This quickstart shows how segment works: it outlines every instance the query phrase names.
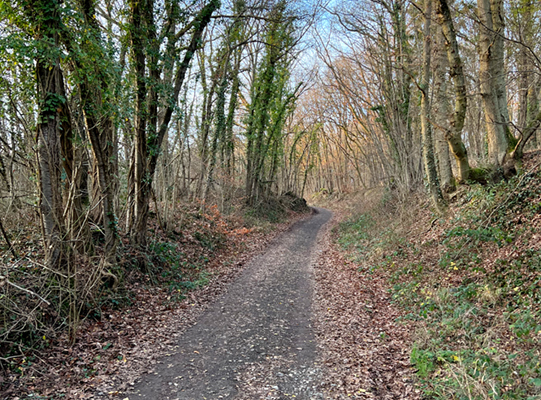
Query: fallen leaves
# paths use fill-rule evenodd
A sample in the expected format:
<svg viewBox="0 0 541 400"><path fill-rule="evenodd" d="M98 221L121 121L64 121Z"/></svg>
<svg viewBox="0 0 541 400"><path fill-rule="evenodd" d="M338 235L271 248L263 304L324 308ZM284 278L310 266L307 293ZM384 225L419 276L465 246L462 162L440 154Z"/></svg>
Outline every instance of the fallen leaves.
<svg viewBox="0 0 541 400"><path fill-rule="evenodd" d="M321 360L326 368L322 383L330 399L420 399L419 393L413 388L413 373L409 360L410 333L408 327L394 322L401 313L391 305L385 280L375 274L359 273L357 265L345 259L331 239L331 224L321 240L326 242L325 249L318 257L315 265L316 291L316 317L315 326L317 331Z"/></svg>
<svg viewBox="0 0 541 400"><path fill-rule="evenodd" d="M264 249L267 243L299 219L304 218L307 214L292 214L290 220L276 226L272 232L262 232L255 229L242 229L227 235L227 245L209 255L209 260L205 267L210 274L210 280L207 285L189 293L186 299L180 302L165 301L169 294L167 289L134 282L130 288L133 298L133 305L122 309L102 309L102 318L98 321L85 320L80 326L76 343L73 347L68 347L65 334L51 346L33 355L32 365L25 367L23 374L10 373L3 377L0 398L26 398L31 395L53 398L74 399L117 398L143 374L151 371L161 358L177 351L176 338L195 321L214 299L225 291L228 283L236 277L250 258ZM183 237L183 251L195 253L200 244L195 240ZM219 223L216 229L224 231L223 224Z"/></svg>

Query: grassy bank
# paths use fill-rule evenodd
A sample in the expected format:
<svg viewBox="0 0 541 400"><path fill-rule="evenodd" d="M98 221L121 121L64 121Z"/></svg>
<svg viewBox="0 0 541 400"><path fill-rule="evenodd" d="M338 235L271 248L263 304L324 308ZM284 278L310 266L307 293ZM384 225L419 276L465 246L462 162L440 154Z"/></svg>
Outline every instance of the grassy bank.
<svg viewBox="0 0 541 400"><path fill-rule="evenodd" d="M393 202L389 195L375 206L353 216L339 226L338 242L359 266L359 273L385 276L394 302L403 310L402 323L412 327L414 340L410 350L411 362L416 368L417 383L426 398L453 399L541 399L541 174L538 166L530 165L528 170L509 181L487 186L473 185L462 187L454 197L446 216L433 215L426 204L405 207L404 203ZM408 204L418 204L414 198L410 198Z"/></svg>

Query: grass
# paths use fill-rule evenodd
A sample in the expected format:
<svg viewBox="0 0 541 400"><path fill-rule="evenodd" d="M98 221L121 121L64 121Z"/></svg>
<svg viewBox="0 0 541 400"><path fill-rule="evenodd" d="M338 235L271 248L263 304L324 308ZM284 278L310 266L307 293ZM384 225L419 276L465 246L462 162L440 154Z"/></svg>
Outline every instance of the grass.
<svg viewBox="0 0 541 400"><path fill-rule="evenodd" d="M539 233L541 182L541 173L522 174L508 181L486 186L472 185L452 208L446 219L437 220L425 209L410 210L411 219L398 225L399 215L395 212L383 219L372 211L360 214L339 226L337 242L357 261L365 265L359 270L381 272L389 283L393 301L404 310L403 322L416 325L410 356L416 371L418 385L427 399L541 399L541 253L534 235Z"/></svg>

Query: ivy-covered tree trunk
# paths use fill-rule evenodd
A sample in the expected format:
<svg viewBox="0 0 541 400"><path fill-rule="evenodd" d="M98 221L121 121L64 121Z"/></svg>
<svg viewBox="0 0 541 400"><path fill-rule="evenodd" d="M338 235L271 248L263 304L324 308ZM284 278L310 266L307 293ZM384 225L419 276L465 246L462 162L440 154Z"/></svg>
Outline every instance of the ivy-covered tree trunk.
<svg viewBox="0 0 541 400"><path fill-rule="evenodd" d="M251 101L246 130L247 145L246 150L246 201L248 205L255 205L262 196L269 192L268 187L272 182L274 174L272 165L275 160L274 155L279 147L273 146L281 133L284 120L287 115L286 110L290 102L290 95L285 86L289 76L288 70L290 61L294 26L291 19L287 15L285 2L278 2L270 12L268 17L270 22L266 34L264 54L251 88ZM267 167L270 174L265 174Z"/></svg>
<svg viewBox="0 0 541 400"><path fill-rule="evenodd" d="M278 49L272 45L264 62L264 64L254 84L252 102L250 106L250 113L246 131L247 140L246 163L246 194L247 204L254 205L258 199L262 183L260 177L260 173L262 168L261 161L266 158L266 149L264 146L264 136L267 130L269 119L269 109L272 98L272 86L275 76L275 65L277 61L277 55Z"/></svg>
<svg viewBox="0 0 541 400"><path fill-rule="evenodd" d="M165 53L161 54L164 50L157 34L154 22L153 0L142 2L131 0L130 5L131 28L130 36L136 83L136 94L134 147L128 182L129 200L127 218L131 241L142 247L146 247L146 234L153 177L155 172L163 140L166 134L190 64L196 52L202 45L202 35L214 12L220 5L220 0L211 0L201 9L187 26L187 30L180 30L179 34L167 34L169 41L165 47ZM176 66L171 83L172 88L165 91L157 91L163 77L164 63L157 63L161 57L168 63L174 63L177 57L176 43L189 29L192 33L182 58L176 62ZM169 30L174 28L181 15L171 7L168 12L176 14L171 19ZM164 71L172 70L172 66Z"/></svg>
<svg viewBox="0 0 541 400"><path fill-rule="evenodd" d="M224 142L222 148L222 158L225 170L228 177L232 176L235 164L235 144L233 131L235 116L238 104L238 98L240 90L240 78L239 78L241 58L241 53L238 49L235 53L235 62L231 72L232 80L227 117L225 123Z"/></svg>
<svg viewBox="0 0 541 400"><path fill-rule="evenodd" d="M59 116L57 110L60 101L66 101L58 96L56 92L60 83L60 73L59 68L56 64L52 69L39 60L36 66L36 74L39 89L42 95L39 113L39 122L37 128L37 136L40 194L40 208L43 224L47 264L56 266L61 257L61 243L64 233L63 203L62 199L61 178L62 168L60 146L60 137L58 129L59 123Z"/></svg>
<svg viewBox="0 0 541 400"><path fill-rule="evenodd" d="M214 174L217 160L219 142L220 143L224 141L225 125L225 104L227 84L228 83L227 78L229 60L227 58L224 65L220 66L217 72L218 87L216 103L215 117L215 126L212 137L210 149L210 153L208 154L209 162L207 178L203 198L206 201L210 190L213 185ZM225 57L229 58L229 54Z"/></svg>
<svg viewBox="0 0 541 400"><path fill-rule="evenodd" d="M220 155L221 166L227 177L231 178L234 159L234 142L233 129L235 114L238 104L237 98L240 90L240 80L239 76L242 51L245 46L244 42L245 30L242 15L246 8L244 0L236 0L233 8L234 16L222 39L216 59L212 81L212 87L216 92L216 102L214 110L214 128L212 134L210 149L208 156L208 172L203 199L206 200L213 185L215 170ZM226 114L226 102L227 92L229 88L231 92L229 100L229 107Z"/></svg>
<svg viewBox="0 0 541 400"><path fill-rule="evenodd" d="M113 144L114 140L113 135L112 105L110 77L113 73L112 71L113 65L108 59L95 12L95 6L93 0L80 0L80 7L87 29L87 35L82 43L82 52L72 51L72 56L75 61L86 129L91 144L92 160L92 187L91 206L94 222L100 225L103 230L108 257L112 257L116 251L117 239L117 222L114 210L113 187L113 175L115 159ZM88 62L93 59L99 60L99 64ZM73 51L73 45L69 46Z"/></svg>
<svg viewBox="0 0 541 400"><path fill-rule="evenodd" d="M434 151L432 128L429 119L430 102L429 97L431 62L431 54L432 48L431 43L432 37L431 33L432 7L432 0L425 0L424 19L425 19L422 73L420 85L421 91L421 124L423 155L423 161L429 193L431 197L433 205L439 210L443 207L443 198L437 175Z"/></svg>
<svg viewBox="0 0 541 400"><path fill-rule="evenodd" d="M26 11L35 30L35 38L39 44L36 59L36 74L38 98L37 151L39 174L39 208L42 220L43 236L45 242L46 262L49 266L55 268L61 266L65 251L63 243L66 234L63 214L62 179L62 164L61 141L62 115L66 101L63 76L60 64L59 41L59 32L61 24L60 7L58 0L38 0L26 2Z"/></svg>

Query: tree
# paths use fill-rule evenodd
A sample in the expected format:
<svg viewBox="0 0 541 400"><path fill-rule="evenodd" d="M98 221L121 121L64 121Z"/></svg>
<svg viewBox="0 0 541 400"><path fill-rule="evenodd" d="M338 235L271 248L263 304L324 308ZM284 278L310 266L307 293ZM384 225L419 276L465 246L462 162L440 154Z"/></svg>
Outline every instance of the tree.
<svg viewBox="0 0 541 400"><path fill-rule="evenodd" d="M83 30L79 44L71 33L64 29L62 36L74 65L73 69L80 95L80 100L83 112L86 131L91 146L92 156L92 199L91 210L94 222L102 227L104 233L106 252L109 258L113 256L116 250L118 231L113 199L113 174L116 155L113 148L113 111L115 102L111 83L114 72L113 64L108 56L96 17L95 5L93 0L80 0L78 4Z"/></svg>
<svg viewBox="0 0 541 400"><path fill-rule="evenodd" d="M280 0L268 14L269 25L265 37L265 52L261 63L258 67L255 79L250 90L251 100L248 112L246 127L246 182L245 187L247 204L255 205L257 201L268 193L268 186L274 179L273 165L276 161L279 149L276 145L281 141L282 124L287 116L287 111L296 97L296 89L288 93L287 86L292 49L295 42L293 35L294 26L292 17L287 15L286 2ZM264 181L265 164L270 160L270 175Z"/></svg>
<svg viewBox="0 0 541 400"><path fill-rule="evenodd" d="M432 0L425 0L424 17L425 22L424 27L424 35L423 58L421 80L420 84L421 96L421 122L423 155L423 159L429 192L433 204L437 209L441 209L443 205L443 198L438 179L435 162L432 128L430 121L430 110L429 89L431 77L430 75L431 67L431 31L432 9Z"/></svg>
<svg viewBox="0 0 541 400"><path fill-rule="evenodd" d="M457 163L458 173L458 182L464 182L468 179L470 169L467 152L461 137L466 115L467 103L466 90L464 74L453 22L448 4L446 0L438 0L436 10L445 40L450 69L450 75L454 82L455 96L455 105L453 117L450 124L450 128L439 127L445 131L445 137L449 144Z"/></svg>
<svg viewBox="0 0 541 400"><path fill-rule="evenodd" d="M509 149L509 136L507 103L506 98L503 39L504 32L503 5L503 0L478 0L479 35L480 77L480 91L484 109L487 134L489 163L500 167L504 162L507 153Z"/></svg>
<svg viewBox="0 0 541 400"><path fill-rule="evenodd" d="M237 99L240 88L240 77L239 79L241 57L244 46L245 31L243 17L246 10L245 0L237 0L233 6L233 19L226 29L216 59L212 87L217 87L217 97L215 109L215 121L209 158L209 167L206 188L202 199L207 200L207 195L212 185L218 156L220 151L222 167L229 176L232 172L234 156L233 124L238 103ZM228 89L230 89L229 106L226 115L226 98Z"/></svg>
<svg viewBox="0 0 541 400"><path fill-rule="evenodd" d="M536 30L539 26L535 22L539 20L534 17L539 13L539 6L536 7L531 0L518 0L511 3L510 21L513 25L515 36L515 43L517 58L516 62L519 73L518 86L518 114L516 126L516 134L518 138L515 148L510 155L512 159L519 160L522 156L525 147L529 140L534 149L541 143L536 135L538 129L540 117L539 112L539 93L541 89L541 80L535 72L537 56L534 52L536 38L535 34Z"/></svg>
<svg viewBox="0 0 541 400"><path fill-rule="evenodd" d="M46 262L51 268L63 267L63 261L66 255L66 250L63 244L66 234L64 219L64 209L62 193L62 149L65 150L64 158L66 162L68 171L72 169L70 164L71 156L67 150L71 147L71 127L69 113L66 106L67 99L65 94L64 77L60 62L60 46L59 33L62 29L60 2L56 0L30 0L22 2L22 6L28 22L28 26L34 38L36 87L38 106L37 137L37 152L39 172L39 188L40 210L46 253ZM21 24L25 22L18 20Z"/></svg>
<svg viewBox="0 0 541 400"><path fill-rule="evenodd" d="M451 192L455 189L455 185L450 156L450 148L444 134L446 130L437 127L447 127L449 123L449 117L451 116L449 94L449 88L447 84L449 76L449 61L447 57L447 51L445 47L445 40L440 26L436 25L434 36L435 37L433 70L434 68L434 82L432 111L432 118L434 122L434 144L437 161L438 170L438 174L442 191L447 192Z"/></svg>
<svg viewBox="0 0 541 400"><path fill-rule="evenodd" d="M134 137L134 144L129 176L129 211L127 215L127 224L132 241L139 246L146 246L146 233L153 176L155 171L162 143L169 126L188 69L195 53L201 46L203 33L213 14L220 4L219 0L211 0L200 9L186 27L178 28L181 16L175 2L168 7L168 21L159 35L154 19L154 1L150 0L144 2L130 0L130 35L132 59L136 83ZM192 31L182 58L174 67L178 50L177 46L181 38L190 31ZM174 70L170 91L165 89L159 84L163 76L168 76L168 70ZM162 42L167 37L167 43Z"/></svg>

